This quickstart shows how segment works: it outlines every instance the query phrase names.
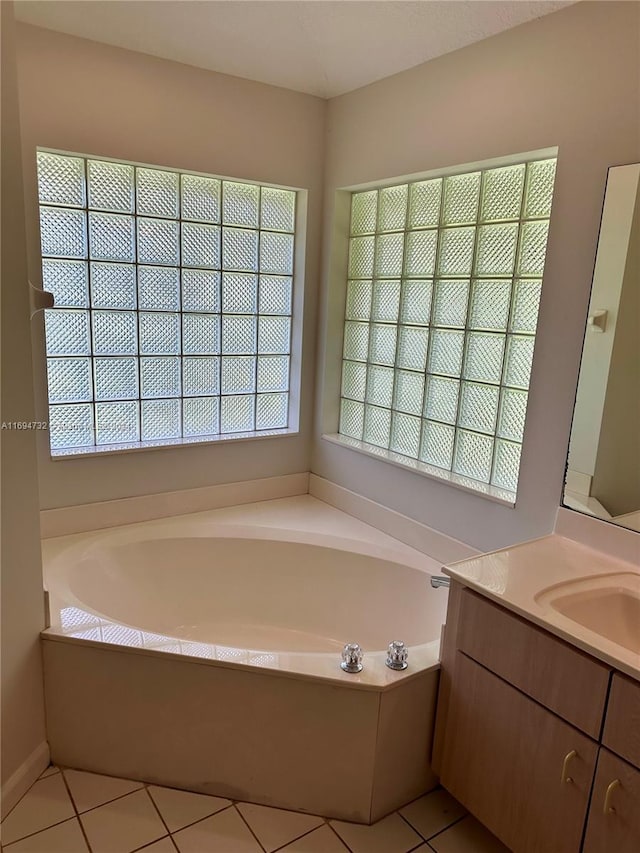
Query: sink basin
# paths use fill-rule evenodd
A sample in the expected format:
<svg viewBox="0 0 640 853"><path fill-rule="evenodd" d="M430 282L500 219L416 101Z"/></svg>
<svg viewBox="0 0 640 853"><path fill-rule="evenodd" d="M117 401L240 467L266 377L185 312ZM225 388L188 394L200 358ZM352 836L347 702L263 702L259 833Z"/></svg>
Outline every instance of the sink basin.
<svg viewBox="0 0 640 853"><path fill-rule="evenodd" d="M550 587L538 594L535 599L539 605L548 607L576 623L625 648L634 653L640 655L640 574L628 573L585 578Z"/></svg>

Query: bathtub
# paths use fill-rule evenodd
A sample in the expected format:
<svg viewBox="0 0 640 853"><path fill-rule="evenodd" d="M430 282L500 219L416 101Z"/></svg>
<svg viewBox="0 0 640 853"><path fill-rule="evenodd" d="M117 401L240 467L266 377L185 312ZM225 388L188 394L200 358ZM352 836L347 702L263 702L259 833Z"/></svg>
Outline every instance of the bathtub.
<svg viewBox="0 0 640 853"><path fill-rule="evenodd" d="M447 590L432 590L428 579L440 566L427 556L307 495L43 540L44 578L48 594L49 626L42 634L48 733L53 760L63 765L365 823L375 820L436 785L429 763L438 676L440 635L446 609ZM348 675L339 667L341 649L346 642L358 642L364 650L364 670ZM385 666L386 648L391 640L402 640L409 646L409 667L400 673Z"/></svg>

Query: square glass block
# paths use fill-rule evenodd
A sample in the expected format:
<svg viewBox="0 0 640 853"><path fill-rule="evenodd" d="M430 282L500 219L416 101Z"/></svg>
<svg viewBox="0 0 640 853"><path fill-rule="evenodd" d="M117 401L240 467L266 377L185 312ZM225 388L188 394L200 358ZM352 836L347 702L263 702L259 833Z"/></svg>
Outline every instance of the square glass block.
<svg viewBox="0 0 640 853"><path fill-rule="evenodd" d="M136 260L135 249L135 219L131 216L107 213L97 213L89 212L89 235L90 257L95 260L132 262Z"/></svg>
<svg viewBox="0 0 640 853"><path fill-rule="evenodd" d="M181 179L181 218L187 220L193 220L214 223L220 223L220 194L221 182L217 179L196 175L182 174Z"/></svg>
<svg viewBox="0 0 640 853"><path fill-rule="evenodd" d="M173 397L180 396L181 391L180 374L180 358L141 358L140 362L141 384L141 394L142 398Z"/></svg>
<svg viewBox="0 0 640 853"><path fill-rule="evenodd" d="M518 227L517 223L509 224L485 225L478 228L475 274L479 276L502 275L512 275L514 270Z"/></svg>
<svg viewBox="0 0 640 853"><path fill-rule="evenodd" d="M435 282L432 316L432 326L464 328L466 321L470 284L468 280L439 280Z"/></svg>
<svg viewBox="0 0 640 853"><path fill-rule="evenodd" d="M254 395L233 395L221 397L221 433L226 433L245 432L254 430L255 426L255 399Z"/></svg>
<svg viewBox="0 0 640 853"><path fill-rule="evenodd" d="M402 275L404 250L404 233L394 234L383 234L376 238L375 261L375 275L381 277L399 277Z"/></svg>
<svg viewBox="0 0 640 853"><path fill-rule="evenodd" d="M112 357L108 358L94 358L94 372L95 394L96 400L112 400L133 399L138 397L138 358L119 358Z"/></svg>
<svg viewBox="0 0 640 853"><path fill-rule="evenodd" d="M135 312L113 311L93 311L92 316L93 338L93 351L95 355L137 355L137 327L136 316Z"/></svg>
<svg viewBox="0 0 640 853"><path fill-rule="evenodd" d="M395 375L394 398L393 408L398 411L419 416L422 412L425 381L425 374L409 371L401 370L397 370Z"/></svg>
<svg viewBox="0 0 640 853"><path fill-rule="evenodd" d="M86 215L83 211L49 207L40 207L40 216L41 251L43 256L78 258L87 258Z"/></svg>
<svg viewBox="0 0 640 853"><path fill-rule="evenodd" d="M346 359L361 361L367 361L369 346L369 324L364 323L350 322L345 322L343 353Z"/></svg>
<svg viewBox="0 0 640 853"><path fill-rule="evenodd" d="M526 217L550 217L556 168L556 158L529 163L527 169L524 215Z"/></svg>
<svg viewBox="0 0 640 853"><path fill-rule="evenodd" d="M74 157L39 151L37 155L38 187L39 203L77 207L83 207L85 203L85 175L83 158Z"/></svg>
<svg viewBox="0 0 640 853"><path fill-rule="evenodd" d="M183 396L206 396L219 394L219 377L220 363L218 357L187 357L182 359L183 373Z"/></svg>
<svg viewBox="0 0 640 853"><path fill-rule="evenodd" d="M373 274L374 262L375 237L351 237L349 244L349 264L348 269L349 278L371 278Z"/></svg>
<svg viewBox="0 0 640 853"><path fill-rule="evenodd" d="M140 353L152 355L180 354L180 319L178 313L158 312L141 312L139 316Z"/></svg>
<svg viewBox="0 0 640 853"><path fill-rule="evenodd" d="M43 289L53 293L56 307L88 307L88 267L86 261L66 261L45 259L42 263Z"/></svg>
<svg viewBox="0 0 640 853"><path fill-rule="evenodd" d="M98 445L123 443L128 442L136 442L140 440L139 425L139 402L130 401L126 402L98 403L96 407L96 441Z"/></svg>
<svg viewBox="0 0 640 853"><path fill-rule="evenodd" d="M208 314L197 314L186 314L182 316L183 353L190 355L199 355L220 354L220 320L219 316Z"/></svg>
<svg viewBox="0 0 640 853"><path fill-rule="evenodd" d="M223 224L230 225L244 226L254 228L258 227L260 188L252 184L224 181L222 186L223 208Z"/></svg>
<svg viewBox="0 0 640 853"><path fill-rule="evenodd" d="M89 358L48 358L47 362L48 394L49 403L79 402L90 401L92 397L91 363Z"/></svg>
<svg viewBox="0 0 640 853"><path fill-rule="evenodd" d="M498 420L497 435L503 438L521 442L523 438L528 396L526 391L504 388L501 392L500 408Z"/></svg>
<svg viewBox="0 0 640 853"><path fill-rule="evenodd" d="M230 356L221 358L221 394L242 394L255 392L256 378L256 361L255 357L249 356Z"/></svg>
<svg viewBox="0 0 640 853"><path fill-rule="evenodd" d="M343 361L342 368L342 373L341 396L345 398L364 401L366 389L367 366L363 363L348 361Z"/></svg>
<svg viewBox="0 0 640 853"><path fill-rule="evenodd" d="M378 215L378 231L392 231L403 230L406 224L407 210L408 186L404 185L384 188L379 191Z"/></svg>
<svg viewBox="0 0 640 853"><path fill-rule="evenodd" d="M431 420L452 424L456 424L458 409L458 401L460 386L460 380L428 375L425 390L424 416Z"/></svg>
<svg viewBox="0 0 640 853"><path fill-rule="evenodd" d="M260 269L262 273L272 274L293 275L294 239L292 234L275 233L263 231L260 234Z"/></svg>
<svg viewBox="0 0 640 853"><path fill-rule="evenodd" d="M511 321L511 331L516 332L535 334L537 325L542 283L540 280L518 280L515 284L515 295Z"/></svg>
<svg viewBox="0 0 640 853"><path fill-rule="evenodd" d="M523 223L520 230L520 242L518 256L517 271L519 275L530 276L542 276L545 261L549 222L545 220L527 222Z"/></svg>
<svg viewBox="0 0 640 853"><path fill-rule="evenodd" d="M405 276L432 276L435 268L437 240L438 234L437 229L427 231L408 231L406 242L405 271Z"/></svg>
<svg viewBox="0 0 640 853"><path fill-rule="evenodd" d="M516 492L518 483L521 451L521 444L497 439L496 446L493 472L491 482L495 485Z"/></svg>
<svg viewBox="0 0 640 853"><path fill-rule="evenodd" d="M90 355L89 318L88 311L71 310L54 308L45 311L46 352L48 356L69 355Z"/></svg>
<svg viewBox="0 0 640 853"><path fill-rule="evenodd" d="M182 222L182 264L187 267L220 268L220 227L212 225L188 222Z"/></svg>
<svg viewBox="0 0 640 853"><path fill-rule="evenodd" d="M482 433L494 434L496 425L499 396L499 389L495 386L463 382L458 419L459 426Z"/></svg>
<svg viewBox="0 0 640 853"><path fill-rule="evenodd" d="M291 315L292 311L292 298L293 282L292 278L284 276L261 276L259 288L259 312L263 314L286 315Z"/></svg>
<svg viewBox="0 0 640 853"><path fill-rule="evenodd" d="M402 290L400 314L400 322L407 324L428 325L430 320L431 305L433 282L429 280L405 280L402 284Z"/></svg>
<svg viewBox="0 0 640 853"><path fill-rule="evenodd" d="M371 404L387 408L391 408L393 396L394 378L394 372L393 368L374 365L368 365L367 377L366 400Z"/></svg>
<svg viewBox="0 0 640 853"><path fill-rule="evenodd" d="M408 228L434 227L438 225L440 217L440 210L443 179L438 178L411 184L409 190L409 209Z"/></svg>
<svg viewBox="0 0 640 853"><path fill-rule="evenodd" d="M426 420L423 425L419 457L421 461L447 470L451 470L454 441L455 431L453 427L442 423L438 423Z"/></svg>
<svg viewBox="0 0 640 853"><path fill-rule="evenodd" d="M222 238L222 265L225 270L232 270L258 272L258 232L236 228L224 228Z"/></svg>
<svg viewBox="0 0 640 853"><path fill-rule="evenodd" d="M198 311L215 313L220 311L220 273L208 270L195 269L191 270L182 269L182 311Z"/></svg>
<svg viewBox="0 0 640 853"><path fill-rule="evenodd" d="M486 222L515 219L519 219L520 215L525 174L525 164L517 165L488 170L483 173L481 212L480 211L480 220Z"/></svg>
<svg viewBox="0 0 640 853"><path fill-rule="evenodd" d="M399 326L398 331L396 361L396 365L401 368L405 368L420 371L424 371L426 366L429 332L426 328Z"/></svg>
<svg viewBox="0 0 640 853"><path fill-rule="evenodd" d="M288 394L284 393L274 393L272 394L261 394L257 396L256 403L256 430L280 429L288 427Z"/></svg>
<svg viewBox="0 0 640 853"><path fill-rule="evenodd" d="M295 215L296 193L292 191L268 187L261 187L261 205L260 228L293 233L295 226Z"/></svg>
<svg viewBox="0 0 640 853"><path fill-rule="evenodd" d="M418 459L421 433L421 419L408 414L394 412L392 418L390 445L391 450L414 459Z"/></svg>
<svg viewBox="0 0 640 853"><path fill-rule="evenodd" d="M346 311L345 315L347 320L362 320L369 321L371 314L372 292L372 281L354 280L347 283Z"/></svg>
<svg viewBox="0 0 640 853"><path fill-rule="evenodd" d="M504 384L511 387L528 389L532 364L535 338L526 336L509 336L507 347Z"/></svg>
<svg viewBox="0 0 640 853"><path fill-rule="evenodd" d="M139 217L137 221L138 251L138 262L142 264L152 264L178 266L180 261L179 242L178 235L179 231L177 222L158 219L147 219Z"/></svg>
<svg viewBox="0 0 640 853"><path fill-rule="evenodd" d="M363 435L364 423L364 406L362 403L342 398L340 408L339 433L356 439L361 440Z"/></svg>
<svg viewBox="0 0 640 853"><path fill-rule="evenodd" d="M180 311L180 277L178 268L150 266L138 266L138 289L139 309L146 310Z"/></svg>
<svg viewBox="0 0 640 853"><path fill-rule="evenodd" d="M397 322L399 309L401 284L399 280L377 280L373 282L372 301L372 310L371 315L373 320L388 322Z"/></svg>
<svg viewBox="0 0 640 853"><path fill-rule="evenodd" d="M428 369L430 373L459 377L461 373L464 342L464 333L460 331L434 329L431 333L431 337Z"/></svg>
<svg viewBox="0 0 640 853"><path fill-rule="evenodd" d="M222 318L222 352L226 354L255 354L256 350L256 320L255 316L224 315Z"/></svg>
<svg viewBox="0 0 640 853"><path fill-rule="evenodd" d="M363 440L370 444L388 449L390 441L391 419L391 412L390 410L370 405L366 405L365 412Z"/></svg>
<svg viewBox="0 0 640 853"><path fill-rule="evenodd" d="M261 316L258 320L258 351L262 354L288 354L290 351L291 329L291 320L287 317L265 317Z"/></svg>
<svg viewBox="0 0 640 853"><path fill-rule="evenodd" d="M350 232L352 235L365 234L372 234L376 231L377 215L378 190L372 190L364 192L352 194L351 213L351 228Z"/></svg>
<svg viewBox="0 0 640 853"><path fill-rule="evenodd" d="M136 172L136 201L138 214L159 217L177 218L179 214L179 200L178 193L179 175L175 172L137 167Z"/></svg>
<svg viewBox="0 0 640 853"><path fill-rule="evenodd" d="M472 285L471 305L469 315L469 328L479 330L506 331L508 322L511 297L511 280L475 280Z"/></svg>
<svg viewBox="0 0 640 853"><path fill-rule="evenodd" d="M112 263L103 263L91 262L90 267L91 289L91 303L94 308L136 309L136 268L132 265Z"/></svg>
<svg viewBox="0 0 640 853"><path fill-rule="evenodd" d="M444 179L444 199L442 223L446 225L460 225L475 222L477 218L481 175L480 171L467 174L451 176Z"/></svg>
<svg viewBox="0 0 640 853"><path fill-rule="evenodd" d="M504 355L505 339L504 335L476 332L472 332L468 334L464 373L464 378L476 381L499 384L501 379Z"/></svg>
<svg viewBox="0 0 640 853"><path fill-rule="evenodd" d="M169 400L146 400L141 403L142 440L154 440L166 438L179 438L181 434L181 402L178 398Z"/></svg>
<svg viewBox="0 0 640 853"><path fill-rule="evenodd" d="M453 471L464 476L486 483L490 482L493 454L494 439L490 436L459 430L456 437Z"/></svg>
<svg viewBox="0 0 640 853"><path fill-rule="evenodd" d="M104 161L87 160L88 175L89 207L96 210L126 213L134 213L134 168L129 165Z"/></svg>
<svg viewBox="0 0 640 853"><path fill-rule="evenodd" d="M466 276L471 275L476 228L448 228L440 231L440 241L438 263L439 273L443 275Z"/></svg>
<svg viewBox="0 0 640 853"><path fill-rule="evenodd" d="M219 399L215 397L202 397L183 400L183 436L188 437L202 435L214 435L219 433Z"/></svg>
<svg viewBox="0 0 640 853"><path fill-rule="evenodd" d="M93 404L64 405L53 405L49 407L49 423L50 445L52 450L73 447L89 446L94 444Z"/></svg>
<svg viewBox="0 0 640 853"><path fill-rule="evenodd" d="M394 325L378 324L372 324L371 327L369 353L369 361L377 364L388 365L393 365L395 361L396 346L397 338L397 327Z"/></svg>
<svg viewBox="0 0 640 853"><path fill-rule="evenodd" d="M222 273L222 309L223 313L238 314L244 313L253 314L257 312L258 284L258 277L252 274L234 273Z"/></svg>
<svg viewBox="0 0 640 853"><path fill-rule="evenodd" d="M257 361L257 392L266 392L287 391L289 388L289 356L260 356Z"/></svg>

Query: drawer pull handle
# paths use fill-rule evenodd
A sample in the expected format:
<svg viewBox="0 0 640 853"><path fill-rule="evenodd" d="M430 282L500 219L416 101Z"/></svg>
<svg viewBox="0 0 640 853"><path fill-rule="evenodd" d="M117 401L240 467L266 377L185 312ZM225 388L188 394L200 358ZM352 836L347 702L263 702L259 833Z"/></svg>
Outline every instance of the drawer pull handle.
<svg viewBox="0 0 640 853"><path fill-rule="evenodd" d="M570 762L573 758L578 755L575 749L569 752L564 758L562 768L561 783L570 783L574 781L572 777L567 774L568 766Z"/></svg>
<svg viewBox="0 0 640 853"><path fill-rule="evenodd" d="M608 815L606 814L615 813L615 808L610 805L613 794L616 788L621 785L620 779L615 779L608 785L604 799L603 814Z"/></svg>

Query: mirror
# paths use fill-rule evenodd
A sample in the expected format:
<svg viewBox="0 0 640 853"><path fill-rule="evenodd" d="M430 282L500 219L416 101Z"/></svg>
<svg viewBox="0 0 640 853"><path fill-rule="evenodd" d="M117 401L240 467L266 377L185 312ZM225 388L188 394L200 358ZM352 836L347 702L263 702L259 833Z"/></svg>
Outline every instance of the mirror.
<svg viewBox="0 0 640 853"><path fill-rule="evenodd" d="M640 532L640 164L613 167L609 169L594 274L570 443L564 494L565 506Z"/></svg>

